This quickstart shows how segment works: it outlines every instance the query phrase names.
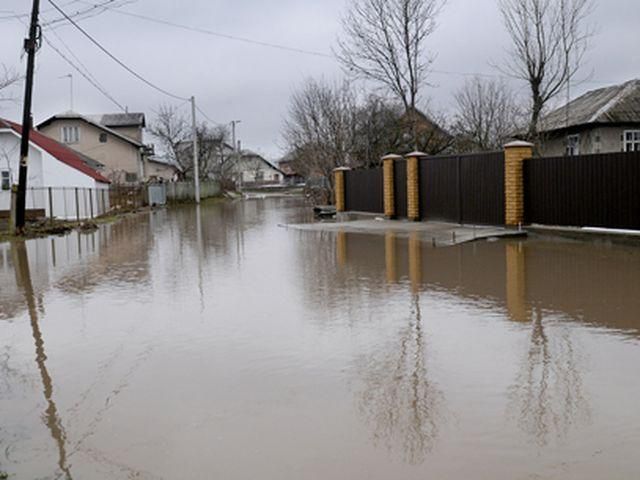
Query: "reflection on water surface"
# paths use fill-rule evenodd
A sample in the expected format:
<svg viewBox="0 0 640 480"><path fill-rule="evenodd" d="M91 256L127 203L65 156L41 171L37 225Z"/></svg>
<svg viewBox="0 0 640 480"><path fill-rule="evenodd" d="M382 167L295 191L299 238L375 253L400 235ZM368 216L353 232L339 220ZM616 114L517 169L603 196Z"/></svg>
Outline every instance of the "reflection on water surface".
<svg viewBox="0 0 640 480"><path fill-rule="evenodd" d="M309 219L297 200L265 199L230 204L180 208L128 218L92 233L0 245L0 469L21 478L426 478L636 478L640 473L635 453L640 447L640 381L636 373L640 355L640 254L636 248L536 239L470 244L436 249L414 237L289 231L277 225Z"/></svg>

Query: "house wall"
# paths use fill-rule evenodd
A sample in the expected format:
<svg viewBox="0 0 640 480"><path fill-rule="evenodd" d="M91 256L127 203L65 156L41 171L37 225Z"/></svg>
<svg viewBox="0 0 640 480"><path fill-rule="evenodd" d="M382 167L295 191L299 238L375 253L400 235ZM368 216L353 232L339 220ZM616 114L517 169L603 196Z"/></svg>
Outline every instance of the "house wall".
<svg viewBox="0 0 640 480"><path fill-rule="evenodd" d="M118 133L127 137L139 143L143 143L143 135L142 128L138 127L108 127L110 128Z"/></svg>
<svg viewBox="0 0 640 480"><path fill-rule="evenodd" d="M40 132L62 143L62 127L67 126L78 126L80 133L79 142L68 146L92 158L105 165L104 171L102 173L114 183L126 183L126 173L137 175L138 180L143 180L144 168L142 161L142 156L138 148L115 136L107 133L107 143L100 143L99 139L101 134L106 132L80 120L66 120L60 119L53 122L40 130Z"/></svg>
<svg viewBox="0 0 640 480"><path fill-rule="evenodd" d="M176 169L171 166L149 161L148 161L146 165L146 177L150 178L154 177L169 181L173 180L176 174Z"/></svg>
<svg viewBox="0 0 640 480"><path fill-rule="evenodd" d="M29 154L29 163L26 204L28 209L40 209L45 210L46 215L64 219L90 218L93 209L94 216L100 213L102 209L108 210L109 205L108 194L102 194L102 190L108 190L109 185L99 182L82 172L59 161L47 152L31 146ZM18 177L20 142L19 136L11 131L0 132L0 171L9 170L12 185L18 182ZM9 210L11 203L11 192L0 190L0 210ZM76 187L78 191L78 201L76 210ZM51 197L48 193L51 186Z"/></svg>
<svg viewBox="0 0 640 480"><path fill-rule="evenodd" d="M610 153L623 151L623 143L622 136L626 130L640 130L640 124L631 124L620 126L594 126L593 128L569 130L565 133L553 135L545 140L541 149L542 156L552 157L553 156L564 156L566 152L567 136L576 134L580 134L580 154Z"/></svg>
<svg viewBox="0 0 640 480"><path fill-rule="evenodd" d="M283 175L277 170L270 166L260 159L256 158L244 158L237 162L235 168L236 178L243 184L279 184L283 182ZM260 172L262 175L262 180L260 180Z"/></svg>
<svg viewBox="0 0 640 480"><path fill-rule="evenodd" d="M7 130L5 131L0 131L0 172L5 171L9 171L11 184L17 184L18 180L20 149L20 138L12 131ZM28 177L27 181L28 187L43 187L42 156L41 151L32 146L29 148L29 162ZM11 195L10 190L0 190L0 210L9 210L11 203ZM34 207L34 201L27 196L27 208L40 208L39 203Z"/></svg>

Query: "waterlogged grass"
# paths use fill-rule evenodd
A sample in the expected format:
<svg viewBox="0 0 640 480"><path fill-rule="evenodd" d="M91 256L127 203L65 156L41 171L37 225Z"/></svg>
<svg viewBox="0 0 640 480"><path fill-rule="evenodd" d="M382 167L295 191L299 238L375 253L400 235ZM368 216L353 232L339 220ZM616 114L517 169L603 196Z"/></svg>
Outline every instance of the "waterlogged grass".
<svg viewBox="0 0 640 480"><path fill-rule="evenodd" d="M123 211L122 212L103 216L90 220L80 221L48 220L44 220L30 224L26 227L24 235L19 237L5 231L0 231L0 243L19 239L28 239L41 238L49 236L63 236L73 231L77 231L85 233L90 233L98 229L99 225L114 223L128 215L134 214L140 212ZM0 480L3 480L1 476Z"/></svg>

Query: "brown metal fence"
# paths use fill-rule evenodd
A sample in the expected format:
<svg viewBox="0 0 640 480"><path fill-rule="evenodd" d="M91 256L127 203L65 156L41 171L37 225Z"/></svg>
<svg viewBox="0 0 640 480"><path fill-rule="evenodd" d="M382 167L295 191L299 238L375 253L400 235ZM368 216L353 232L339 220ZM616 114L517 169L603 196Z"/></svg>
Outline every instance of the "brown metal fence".
<svg viewBox="0 0 640 480"><path fill-rule="evenodd" d="M525 222L530 223L548 225L629 229L640 229L640 152L586 155L567 157L537 158L524 161L524 169Z"/></svg>
<svg viewBox="0 0 640 480"><path fill-rule="evenodd" d="M373 169L345 171L345 198L347 210L357 212L384 213L383 200L383 175L382 168L371 168Z"/></svg>
<svg viewBox="0 0 640 480"><path fill-rule="evenodd" d="M425 157L420 160L420 191L421 215L423 219L448 221L463 224L503 225L505 221L505 180L504 151L477 154L450 156Z"/></svg>

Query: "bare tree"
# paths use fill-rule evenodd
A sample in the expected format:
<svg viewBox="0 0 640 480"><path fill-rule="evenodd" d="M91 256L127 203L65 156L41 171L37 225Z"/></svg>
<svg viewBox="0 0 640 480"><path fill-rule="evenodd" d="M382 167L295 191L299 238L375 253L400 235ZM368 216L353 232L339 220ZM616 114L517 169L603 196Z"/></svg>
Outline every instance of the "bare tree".
<svg viewBox="0 0 640 480"><path fill-rule="evenodd" d="M9 69L5 65L0 65L0 102L5 101L10 101L14 99L6 95L5 96L5 92L12 86L18 83L22 78L18 73L14 71Z"/></svg>
<svg viewBox="0 0 640 480"><path fill-rule="evenodd" d="M514 95L504 81L486 80L476 77L465 82L464 86L454 95L457 106L453 129L457 137L457 149L463 151L488 151L500 149L507 139L515 133L520 123L520 112Z"/></svg>
<svg viewBox="0 0 640 480"><path fill-rule="evenodd" d="M350 165L356 125L356 107L355 96L348 82L332 85L325 82L308 79L302 88L293 95L289 109L289 114L284 125L284 139L289 151L294 153L296 170L306 178L315 177L322 177L327 180L327 195L332 194L332 171L337 167Z"/></svg>
<svg viewBox="0 0 640 480"><path fill-rule="evenodd" d="M338 57L345 70L361 79L372 80L387 88L403 104L406 113L416 110L420 88L425 84L429 67L433 60L432 56L427 55L425 44L427 39L435 30L437 16L446 0L352 0L351 6L343 20L344 37L338 40Z"/></svg>
<svg viewBox="0 0 640 480"><path fill-rule="evenodd" d="M172 161L183 168L185 167L181 163L181 150L192 134L190 125L183 115L181 115L177 108L169 105L161 105L157 113L156 119L149 128L150 133L157 138L161 143L163 148Z"/></svg>
<svg viewBox="0 0 640 480"><path fill-rule="evenodd" d="M164 105L159 108L156 119L151 126L150 133L158 138L167 154L173 162L180 166L183 176L193 176L193 145L192 141L193 135L191 124L187 118L179 112L177 108L168 105ZM231 166L232 158L228 144L229 138L229 133L227 128L223 126L210 126L204 122L197 126L198 147L200 167L200 175L201 179L215 178L227 184L231 176Z"/></svg>
<svg viewBox="0 0 640 480"><path fill-rule="evenodd" d="M587 18L592 9L592 0L498 0L505 25L512 41L509 66L504 71L514 77L528 82L531 93L531 106L528 133L529 140L537 140L541 115L545 106L567 86L576 75L588 48L589 40L593 32L587 22Z"/></svg>

